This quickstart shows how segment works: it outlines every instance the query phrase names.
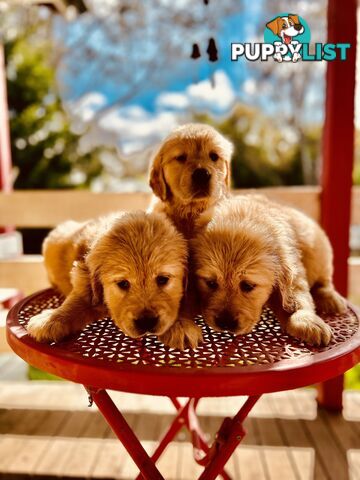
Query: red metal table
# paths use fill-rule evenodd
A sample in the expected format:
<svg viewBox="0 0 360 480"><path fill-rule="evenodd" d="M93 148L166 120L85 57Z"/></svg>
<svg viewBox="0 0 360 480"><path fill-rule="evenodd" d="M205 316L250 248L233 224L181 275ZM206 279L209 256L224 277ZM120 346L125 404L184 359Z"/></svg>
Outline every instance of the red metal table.
<svg viewBox="0 0 360 480"><path fill-rule="evenodd" d="M350 306L346 314L325 318L335 332L330 346L319 348L311 347L284 334L272 312L266 309L256 329L248 335L236 337L228 334L214 332L199 319L205 342L195 351L189 349L183 352L165 347L156 337L149 336L139 339L132 339L126 336L107 318L101 319L76 336L57 344L39 344L29 337L25 327L30 317L47 308L56 308L61 304L62 298L49 288L20 301L9 313L7 323L7 336L9 344L17 354L30 364L51 373L83 385L140 470L139 478L153 480L164 479L154 464L179 430L184 426L191 432L195 460L205 468L198 480L212 480L219 474L225 479L231 479L224 469L226 463L244 436L243 421L261 395L265 393L296 388L320 382L341 374L359 362L360 350L359 311ZM159 395L169 397L177 411L175 418L151 457L146 453L141 444L108 394L107 389L150 395ZM196 415L196 408L201 397L234 396L247 395L247 399L233 419L225 418L211 446L207 443L205 434L200 429ZM188 397L184 404L176 397Z"/></svg>

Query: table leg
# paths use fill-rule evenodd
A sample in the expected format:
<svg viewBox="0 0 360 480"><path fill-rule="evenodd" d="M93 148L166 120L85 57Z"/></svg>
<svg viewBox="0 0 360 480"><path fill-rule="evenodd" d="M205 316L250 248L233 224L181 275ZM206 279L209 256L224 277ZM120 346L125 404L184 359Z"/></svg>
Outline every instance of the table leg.
<svg viewBox="0 0 360 480"><path fill-rule="evenodd" d="M317 398L319 406L331 411L337 412L341 412L343 407L342 396L343 398L344 379L344 375L340 375L340 376L330 379L318 385L317 386L317 391L318 393Z"/></svg>
<svg viewBox="0 0 360 480"><path fill-rule="evenodd" d="M178 432L185 424L184 416L186 408L186 405L182 406L177 399L171 399L178 411L178 413L166 432L161 439L157 447L153 453L151 459L154 463L158 460L168 444L171 442ZM135 480L142 480L142 474L140 473Z"/></svg>
<svg viewBox="0 0 360 480"><path fill-rule="evenodd" d="M198 423L196 408L200 399L190 398L183 407L177 399L171 399L174 405L178 409L178 413L168 430L165 434L151 458L149 456L119 410L105 390L89 387L85 387L94 402L141 472L136 480L165 480L154 464L166 447L184 424L191 434L195 452L195 460L202 465L206 466L198 480L215 480L219 474L225 480L232 480L223 468L238 445L246 435L242 424L261 395L248 397L248 398L233 419L225 418L211 447L207 443L204 435ZM206 454L202 457L198 457L201 451Z"/></svg>
<svg viewBox="0 0 360 480"><path fill-rule="evenodd" d="M100 390L89 387L85 387L102 414L133 460L141 472L142 476L145 480L165 480L155 465L142 446L140 442L106 391L101 389Z"/></svg>
<svg viewBox="0 0 360 480"><path fill-rule="evenodd" d="M173 439L181 428L184 426L188 429L191 435L191 439L194 449L194 459L199 464L205 466L207 462L207 455L209 452L210 448L207 443L205 434L201 429L196 416L196 408L200 400L199 398L189 398L183 406L177 398L169 398L177 410L178 412L175 418L163 436L159 444L152 455L151 460L155 463L159 458L167 446ZM231 478L225 471L221 471L220 474L224 480L231 480ZM142 476L140 473L136 478L136 480L142 480ZM206 455L201 455L202 452Z"/></svg>
<svg viewBox="0 0 360 480"><path fill-rule="evenodd" d="M181 413L185 426L190 433L194 451L194 460L200 465L205 466L208 462L208 456L210 449L206 437L199 424L196 411L200 398L189 398L187 402L182 406L177 398L170 398L175 407L179 411L181 408ZM219 472L219 473L223 480L231 480L231 478L224 469Z"/></svg>
<svg viewBox="0 0 360 480"><path fill-rule="evenodd" d="M236 448L245 436L245 432L243 428L243 423L251 410L260 397L260 395L250 396L233 419L227 418L225 419L209 452L209 462L200 476L198 480L215 480L218 475L222 470Z"/></svg>

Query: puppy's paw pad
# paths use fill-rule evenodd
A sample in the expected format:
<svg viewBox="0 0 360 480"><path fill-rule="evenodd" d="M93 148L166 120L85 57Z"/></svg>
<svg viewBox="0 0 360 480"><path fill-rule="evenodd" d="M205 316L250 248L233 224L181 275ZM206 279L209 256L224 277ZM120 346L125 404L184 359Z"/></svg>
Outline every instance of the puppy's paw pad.
<svg viewBox="0 0 360 480"><path fill-rule="evenodd" d="M287 333L311 345L317 346L322 345L329 345L332 335L332 329L319 317L315 313L303 310L300 310L292 314L286 326Z"/></svg>
<svg viewBox="0 0 360 480"><path fill-rule="evenodd" d="M63 338L65 335L64 329L62 323L58 320L54 319L53 316L55 309L48 309L41 312L41 313L34 316L30 319L27 328L29 335L39 342L46 342L57 341Z"/></svg>

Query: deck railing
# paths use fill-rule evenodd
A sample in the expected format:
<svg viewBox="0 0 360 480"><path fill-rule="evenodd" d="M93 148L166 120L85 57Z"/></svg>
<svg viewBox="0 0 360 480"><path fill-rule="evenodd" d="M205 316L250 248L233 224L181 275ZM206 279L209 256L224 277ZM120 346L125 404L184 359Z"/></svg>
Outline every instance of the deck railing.
<svg viewBox="0 0 360 480"><path fill-rule="evenodd" d="M0 225L12 225L16 227L52 227L67 219L82 220L119 210L129 211L139 209L146 209L149 205L151 193L93 193L88 191L70 190L41 190L35 191L27 190L0 194ZM26 294L48 285L46 274L40 255L24 255L18 258L0 262L0 287L16 287ZM272 199L297 207L316 220L320 221L320 204L321 188L314 186L304 187L290 187L268 188L253 190L236 190L233 194L239 194L253 192L262 193ZM349 259L349 275L350 295L360 295L360 260L354 257ZM360 225L360 187L354 187L352 194L352 225Z"/></svg>

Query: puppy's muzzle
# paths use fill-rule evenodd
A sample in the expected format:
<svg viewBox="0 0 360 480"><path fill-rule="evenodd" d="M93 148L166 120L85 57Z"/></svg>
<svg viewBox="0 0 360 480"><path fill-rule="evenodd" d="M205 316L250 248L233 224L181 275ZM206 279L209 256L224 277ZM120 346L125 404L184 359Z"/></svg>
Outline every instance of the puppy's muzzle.
<svg viewBox="0 0 360 480"><path fill-rule="evenodd" d="M300 24L295 24L294 26L295 30L300 31L302 30L303 26Z"/></svg>
<svg viewBox="0 0 360 480"><path fill-rule="evenodd" d="M192 187L195 192L201 194L207 194L209 190L209 186L211 178L211 174L207 169L203 168L198 168L193 171L192 176Z"/></svg>
<svg viewBox="0 0 360 480"><path fill-rule="evenodd" d="M218 327L222 330L227 330L232 332L236 331L238 327L238 323L236 319L234 319L230 312L226 310L222 311L220 314L215 317L215 322L217 326Z"/></svg>
<svg viewBox="0 0 360 480"><path fill-rule="evenodd" d="M154 333L157 325L159 321L159 317L155 315L152 311L144 310L139 317L135 320L134 325L135 323L135 327L139 333L140 334L150 333Z"/></svg>

